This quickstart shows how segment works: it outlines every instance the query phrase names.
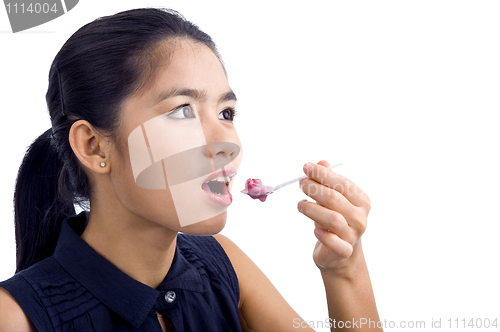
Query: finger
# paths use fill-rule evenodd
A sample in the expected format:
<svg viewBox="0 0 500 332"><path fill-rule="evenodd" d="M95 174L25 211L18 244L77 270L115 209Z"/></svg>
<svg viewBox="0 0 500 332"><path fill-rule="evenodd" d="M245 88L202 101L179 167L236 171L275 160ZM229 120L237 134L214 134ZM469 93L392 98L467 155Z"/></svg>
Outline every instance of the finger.
<svg viewBox="0 0 500 332"><path fill-rule="evenodd" d="M306 163L303 168L305 174L311 179L315 180L315 181L339 192L343 195L354 205L360 207L370 207L370 201L368 195L361 190L358 186L348 179L340 174L336 173L322 165L311 163Z"/></svg>
<svg viewBox="0 0 500 332"><path fill-rule="evenodd" d="M328 249L332 252L339 258L347 258L351 256L353 251L353 248L351 244L347 242L342 239L337 235L326 230L320 227L316 227L314 232L319 241Z"/></svg>
<svg viewBox="0 0 500 332"><path fill-rule="evenodd" d="M367 223L366 211L361 208L354 206L349 202L339 193L335 193L341 200L346 202L344 206L343 206L332 201L325 203L318 201L315 203L303 200L298 203L298 209L307 216L317 222L320 222L322 227L329 229L328 226L331 226L328 221L338 218L342 218L346 223L349 228L348 233L338 233L341 237L351 243L353 243L366 231ZM316 208L311 211L310 204L316 204ZM334 190L327 188L325 189L334 192ZM317 200L326 200L321 197ZM341 216L332 216L337 213ZM304 208L308 209L306 211L304 213Z"/></svg>
<svg viewBox="0 0 500 332"><path fill-rule="evenodd" d="M306 178L300 182L301 190L307 195L313 199L319 204L325 207L338 212L344 215L348 219L353 215L354 209L358 208L345 198L342 194L337 191L333 189L320 184L313 180Z"/></svg>
<svg viewBox="0 0 500 332"><path fill-rule="evenodd" d="M323 165L321 166L327 167L331 166L329 162L325 160L322 160L320 161L316 164L321 165Z"/></svg>
<svg viewBox="0 0 500 332"><path fill-rule="evenodd" d="M299 205L299 211L314 221L316 227L321 227L331 232L337 234L341 238L349 242L357 240L353 237L355 236L350 236L350 231L349 226L346 220L343 215L335 211L326 208L322 206L315 203L306 201Z"/></svg>

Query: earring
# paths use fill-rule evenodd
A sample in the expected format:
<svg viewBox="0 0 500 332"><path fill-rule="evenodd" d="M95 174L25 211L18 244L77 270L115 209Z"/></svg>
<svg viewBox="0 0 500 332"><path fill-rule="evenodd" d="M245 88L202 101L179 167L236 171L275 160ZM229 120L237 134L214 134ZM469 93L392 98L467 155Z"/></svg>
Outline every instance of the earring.
<svg viewBox="0 0 500 332"><path fill-rule="evenodd" d="M100 165L100 167L104 168L106 165L106 163L105 162L101 162Z"/></svg>

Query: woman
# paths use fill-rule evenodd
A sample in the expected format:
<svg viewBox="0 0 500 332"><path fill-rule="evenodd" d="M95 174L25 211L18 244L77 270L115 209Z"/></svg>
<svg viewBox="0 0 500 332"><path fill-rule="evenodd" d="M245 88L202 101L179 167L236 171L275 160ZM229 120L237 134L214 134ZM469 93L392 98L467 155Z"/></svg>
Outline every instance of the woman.
<svg viewBox="0 0 500 332"><path fill-rule="evenodd" d="M101 18L82 27L68 40L54 59L49 75L49 87L46 97L53 126L31 144L19 171L15 195L17 270L12 278L0 283L0 331L228 331L233 330L280 331L310 328L286 302L255 264L231 241L218 233L224 226L232 181L241 160L241 145L233 124L236 97L230 88L214 43L209 36L175 12L156 9L136 9ZM324 280L331 320L353 322L362 319L379 321L360 242L370 207L369 197L348 180L326 168L329 164L323 161L317 164L307 163L303 169L308 178L301 182L302 190L317 202L299 202L298 210L315 221L318 243L314 251L314 259ZM89 210L75 216L74 202ZM362 328L375 330L374 324Z"/></svg>

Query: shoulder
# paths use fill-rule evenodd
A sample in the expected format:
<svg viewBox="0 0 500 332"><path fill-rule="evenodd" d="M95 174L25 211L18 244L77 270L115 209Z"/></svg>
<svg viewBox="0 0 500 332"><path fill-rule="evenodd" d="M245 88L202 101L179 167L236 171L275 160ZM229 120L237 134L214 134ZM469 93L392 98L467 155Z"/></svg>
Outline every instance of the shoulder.
<svg viewBox="0 0 500 332"><path fill-rule="evenodd" d="M293 323L303 321L300 317L290 306L281 295L271 282L252 260L232 241L224 235L219 234L214 237L220 244L231 261L239 281L240 291L240 301L239 305L241 314L241 319L250 330L261 331L285 331L292 330Z"/></svg>
<svg viewBox="0 0 500 332"><path fill-rule="evenodd" d="M231 261L237 272L244 272L246 273L252 270L259 269L257 267L249 257L231 240L222 234L218 234L213 236L221 246Z"/></svg>
<svg viewBox="0 0 500 332"><path fill-rule="evenodd" d="M226 252L226 254L229 250L231 253L236 252L240 252L241 250L237 247L235 243L225 236L221 234L217 234L213 236L217 241L224 249Z"/></svg>
<svg viewBox="0 0 500 332"><path fill-rule="evenodd" d="M257 266L236 244L231 240L222 234L218 234L213 236L223 249L230 260L233 267L240 283L240 287L245 285L246 281L255 280L256 277L260 278L264 275Z"/></svg>
<svg viewBox="0 0 500 332"><path fill-rule="evenodd" d="M15 274L10 278L0 282L0 332L9 331L21 331L52 330L53 327L51 319L61 312L60 307L69 301L63 301L64 298L69 298L74 302L76 292L74 288L78 286L52 257L46 259L35 264L26 269ZM3 325L6 324L25 324L27 320L30 324L31 329L22 329L21 326L17 329L11 328L19 325ZM5 317L8 317L8 321L3 322ZM50 310L47 310L48 306L50 306Z"/></svg>
<svg viewBox="0 0 500 332"><path fill-rule="evenodd" d="M0 288L0 332L14 331L25 332L32 331L36 331L36 330L31 321L23 310L20 306L7 290L1 287Z"/></svg>
<svg viewBox="0 0 500 332"><path fill-rule="evenodd" d="M230 265L230 261L224 247L216 238L216 236L198 236L194 235L180 234L178 241L179 248L185 256L187 254L192 254L205 263L205 264L218 266L223 265Z"/></svg>
<svg viewBox="0 0 500 332"><path fill-rule="evenodd" d="M179 243L181 250L188 248L198 252L201 256L208 257L223 254L231 259L230 255L232 256L244 253L239 249L235 243L225 236L221 234L217 234L212 236L200 236L183 234L179 234Z"/></svg>
<svg viewBox="0 0 500 332"><path fill-rule="evenodd" d="M217 234L213 236L223 249L230 260L237 274L239 279L244 275L257 267L245 253L231 240L225 236L221 234Z"/></svg>
<svg viewBox="0 0 500 332"><path fill-rule="evenodd" d="M200 236L183 234L179 234L178 241L179 248L183 256L192 264L198 268L200 272L205 273L212 277L219 278L221 277L226 280L234 291L239 293L238 281L231 261L222 245L212 236Z"/></svg>

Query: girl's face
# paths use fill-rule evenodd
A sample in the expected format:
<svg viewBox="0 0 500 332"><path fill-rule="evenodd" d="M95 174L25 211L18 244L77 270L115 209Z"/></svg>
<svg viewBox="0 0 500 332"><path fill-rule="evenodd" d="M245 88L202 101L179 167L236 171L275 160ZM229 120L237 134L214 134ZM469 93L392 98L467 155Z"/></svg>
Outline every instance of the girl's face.
<svg viewBox="0 0 500 332"><path fill-rule="evenodd" d="M145 219L174 230L194 234L213 234L219 232L225 225L228 206L231 202L230 190L242 157L240 141L233 123L235 99L222 66L216 55L206 45L188 40L176 40L166 64L158 67L155 82L139 93L127 98L123 105L122 124L119 141L121 154L116 153L110 156L112 184L119 202L127 212L140 219Z"/></svg>

